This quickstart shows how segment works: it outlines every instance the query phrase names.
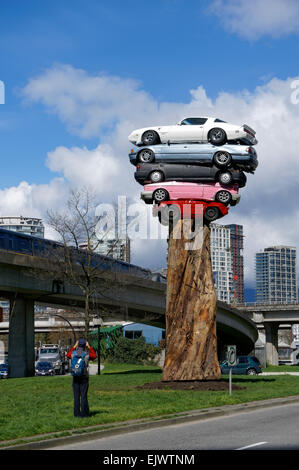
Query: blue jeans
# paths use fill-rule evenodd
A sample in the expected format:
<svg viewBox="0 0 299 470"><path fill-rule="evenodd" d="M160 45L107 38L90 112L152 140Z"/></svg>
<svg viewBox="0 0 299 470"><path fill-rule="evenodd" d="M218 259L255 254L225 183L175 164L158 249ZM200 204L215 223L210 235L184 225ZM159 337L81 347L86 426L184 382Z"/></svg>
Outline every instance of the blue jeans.
<svg viewBox="0 0 299 470"><path fill-rule="evenodd" d="M84 376L82 377L73 377L73 381L74 403L74 417L89 417L89 407L87 394L89 385L89 376Z"/></svg>

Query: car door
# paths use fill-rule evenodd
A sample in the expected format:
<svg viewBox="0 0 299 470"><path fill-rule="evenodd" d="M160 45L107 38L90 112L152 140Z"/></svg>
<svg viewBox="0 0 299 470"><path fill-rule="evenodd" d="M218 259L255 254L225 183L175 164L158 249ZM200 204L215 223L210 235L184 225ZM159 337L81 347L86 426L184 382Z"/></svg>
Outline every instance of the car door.
<svg viewBox="0 0 299 470"><path fill-rule="evenodd" d="M203 126L206 121L206 118L186 118L178 124L174 126L169 127L168 133L168 137L171 142L201 142L203 138Z"/></svg>
<svg viewBox="0 0 299 470"><path fill-rule="evenodd" d="M184 168L184 179L190 181L205 181L210 182L208 181L214 180L214 173L212 168L208 166L203 166L192 164L188 164L186 165L182 165Z"/></svg>
<svg viewBox="0 0 299 470"><path fill-rule="evenodd" d="M238 363L235 367L235 374L246 374L247 366L247 362L246 357L242 357L242 356L238 358Z"/></svg>
<svg viewBox="0 0 299 470"><path fill-rule="evenodd" d="M212 164L214 152L214 147L209 144L191 144L186 143L177 146L182 148L180 150L182 154L181 157L184 162L192 163L201 165Z"/></svg>

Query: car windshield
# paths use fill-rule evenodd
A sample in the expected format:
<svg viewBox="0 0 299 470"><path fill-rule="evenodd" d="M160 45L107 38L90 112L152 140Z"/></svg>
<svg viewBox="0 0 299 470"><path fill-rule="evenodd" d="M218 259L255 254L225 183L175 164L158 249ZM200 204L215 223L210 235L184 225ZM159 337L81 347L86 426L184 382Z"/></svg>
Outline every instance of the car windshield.
<svg viewBox="0 0 299 470"><path fill-rule="evenodd" d="M213 121L215 122L226 123L227 121L222 120L218 118L217 118Z"/></svg>
<svg viewBox="0 0 299 470"><path fill-rule="evenodd" d="M58 349L56 348L44 348L40 350L40 354L53 354L58 353Z"/></svg>
<svg viewBox="0 0 299 470"><path fill-rule="evenodd" d="M37 368L50 368L52 367L51 363L47 362L40 362L37 364Z"/></svg>
<svg viewBox="0 0 299 470"><path fill-rule="evenodd" d="M183 125L204 125L207 120L207 118L187 118L183 120L182 120L180 124Z"/></svg>

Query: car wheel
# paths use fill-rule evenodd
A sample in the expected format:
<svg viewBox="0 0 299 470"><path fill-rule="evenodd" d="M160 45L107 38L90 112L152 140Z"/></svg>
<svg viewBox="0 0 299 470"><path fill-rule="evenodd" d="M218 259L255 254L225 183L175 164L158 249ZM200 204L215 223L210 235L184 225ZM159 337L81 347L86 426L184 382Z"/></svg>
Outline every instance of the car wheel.
<svg viewBox="0 0 299 470"><path fill-rule="evenodd" d="M216 207L208 207L205 212L204 214L204 218L208 221L211 222L215 220L219 217L219 209Z"/></svg>
<svg viewBox="0 0 299 470"><path fill-rule="evenodd" d="M208 139L212 144L217 145L223 145L226 143L227 139L227 138L226 134L224 130L220 128L214 128L210 130L208 135Z"/></svg>
<svg viewBox="0 0 299 470"><path fill-rule="evenodd" d="M138 157L139 161L143 163L150 163L154 162L155 158L154 152L152 150L148 149L144 149L139 152Z"/></svg>
<svg viewBox="0 0 299 470"><path fill-rule="evenodd" d="M226 185L230 185L232 183L233 179L232 174L228 171L226 172L220 173L218 179L221 184Z"/></svg>
<svg viewBox="0 0 299 470"><path fill-rule="evenodd" d="M149 131L145 131L141 139L143 144L146 145L154 145L160 142L158 141L160 140L158 135L155 131L151 130L147 130Z"/></svg>
<svg viewBox="0 0 299 470"><path fill-rule="evenodd" d="M169 199L169 195L168 192L164 189L162 188L158 188L160 189L155 190L153 194L153 199L158 203Z"/></svg>
<svg viewBox="0 0 299 470"><path fill-rule="evenodd" d="M231 195L229 191L223 190L221 190L217 192L215 196L216 201L224 204L227 205L231 202Z"/></svg>
<svg viewBox="0 0 299 470"><path fill-rule="evenodd" d="M247 374L248 375L257 375L257 373L255 369L251 368L252 369L248 369Z"/></svg>
<svg viewBox="0 0 299 470"><path fill-rule="evenodd" d="M153 171L150 175L150 179L152 183L157 183L164 180L164 174L162 172L157 170L158 171Z"/></svg>
<svg viewBox="0 0 299 470"><path fill-rule="evenodd" d="M231 155L227 152L223 152L219 151L220 152L216 152L214 156L214 162L216 166L220 168L224 168L228 167L231 163L232 159Z"/></svg>

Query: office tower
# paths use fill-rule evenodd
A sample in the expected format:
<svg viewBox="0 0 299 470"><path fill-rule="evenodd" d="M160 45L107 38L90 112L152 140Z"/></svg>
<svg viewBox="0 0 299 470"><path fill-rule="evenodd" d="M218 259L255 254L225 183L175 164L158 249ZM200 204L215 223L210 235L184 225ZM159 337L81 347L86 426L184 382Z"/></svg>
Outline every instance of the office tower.
<svg viewBox="0 0 299 470"><path fill-rule="evenodd" d="M26 234L35 236L40 238L44 238L44 226L41 219L37 218L25 217L21 216L17 217L3 216L5 217L0 217L0 227L5 229L23 233Z"/></svg>
<svg viewBox="0 0 299 470"><path fill-rule="evenodd" d="M274 247L265 248L263 252L256 253L256 298L257 302L290 302L298 300L297 285L297 255L295 247L285 246L272 246Z"/></svg>
<svg viewBox="0 0 299 470"><path fill-rule="evenodd" d="M210 241L212 266L214 281L216 287L218 299L227 303L231 303L233 299L233 273L232 266L231 243L231 236L230 229L226 226L215 224L210 224L211 232L211 237Z"/></svg>
<svg viewBox="0 0 299 470"><path fill-rule="evenodd" d="M107 239L99 240L94 237L91 241L91 249L96 253L116 259L130 263L130 240L128 237L124 240L108 238ZM87 242L83 242L79 244L79 248L83 249L87 249Z"/></svg>
<svg viewBox="0 0 299 470"><path fill-rule="evenodd" d="M233 303L244 303L244 267L243 250L244 246L243 241L244 237L243 232L243 226L241 225L232 224L225 226L230 229L230 238L231 252L232 262L233 284Z"/></svg>

